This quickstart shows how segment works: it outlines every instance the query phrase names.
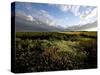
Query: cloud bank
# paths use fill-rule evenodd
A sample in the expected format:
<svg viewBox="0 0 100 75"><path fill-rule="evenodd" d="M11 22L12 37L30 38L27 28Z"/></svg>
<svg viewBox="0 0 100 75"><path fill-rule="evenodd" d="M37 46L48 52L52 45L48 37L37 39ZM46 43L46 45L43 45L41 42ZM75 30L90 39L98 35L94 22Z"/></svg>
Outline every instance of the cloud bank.
<svg viewBox="0 0 100 75"><path fill-rule="evenodd" d="M68 11L72 13L76 16L80 18L80 19L79 23L76 23L82 25L95 22L96 20L97 22L97 8L96 7L88 6L72 5L56 5L56 7L58 7L62 12L67 13ZM82 11L82 7L84 10L85 11Z"/></svg>
<svg viewBox="0 0 100 75"><path fill-rule="evenodd" d="M38 21L39 21L39 23L44 23L51 26L56 25L56 21L54 17L50 15L49 12L46 11L42 9L41 10L36 10L32 8L32 4L24 3L23 4L18 4L18 7L24 7L24 10L18 10L16 9L17 11L16 11L16 16L17 16L26 20L28 20L28 21L37 21L38 24ZM37 19L37 20L34 19ZM39 20L37 21L37 20Z"/></svg>
<svg viewBox="0 0 100 75"><path fill-rule="evenodd" d="M38 4L34 3L35 4L31 3L18 3L20 2L16 3L16 9L15 7L16 12L15 17L16 15L17 20L20 20L17 22L21 21L19 22L25 22L28 26L28 22L31 26L33 23L33 25L37 24L36 25L40 26L44 24L45 25L41 27L49 26L48 27L50 26L58 28L65 29L71 26L71 27L74 26L78 25L81 26L86 24L90 24L96 22L97 22L97 7L93 6L88 6L72 5L66 5L56 4L58 5L54 4L42 4L36 3Z"/></svg>

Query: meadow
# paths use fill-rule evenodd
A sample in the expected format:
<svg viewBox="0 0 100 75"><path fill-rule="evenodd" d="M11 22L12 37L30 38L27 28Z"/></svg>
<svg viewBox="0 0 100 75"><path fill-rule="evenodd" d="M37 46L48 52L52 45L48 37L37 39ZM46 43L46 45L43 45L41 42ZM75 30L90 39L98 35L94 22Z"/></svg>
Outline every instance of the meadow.
<svg viewBox="0 0 100 75"><path fill-rule="evenodd" d="M92 32L93 31L89 32L16 32L16 72L38 72L49 71L66 70L84 69L97 68L97 32Z"/></svg>

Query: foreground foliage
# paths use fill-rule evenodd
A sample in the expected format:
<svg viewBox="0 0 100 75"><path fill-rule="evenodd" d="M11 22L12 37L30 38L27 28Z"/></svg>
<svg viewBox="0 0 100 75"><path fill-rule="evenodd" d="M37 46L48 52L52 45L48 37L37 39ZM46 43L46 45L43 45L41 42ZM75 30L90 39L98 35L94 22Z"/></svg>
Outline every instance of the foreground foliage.
<svg viewBox="0 0 100 75"><path fill-rule="evenodd" d="M16 72L31 72L36 71L34 72L47 71L64 70L81 69L96 68L97 66L97 33L95 32L58 32L60 33L54 32L16 32Z"/></svg>

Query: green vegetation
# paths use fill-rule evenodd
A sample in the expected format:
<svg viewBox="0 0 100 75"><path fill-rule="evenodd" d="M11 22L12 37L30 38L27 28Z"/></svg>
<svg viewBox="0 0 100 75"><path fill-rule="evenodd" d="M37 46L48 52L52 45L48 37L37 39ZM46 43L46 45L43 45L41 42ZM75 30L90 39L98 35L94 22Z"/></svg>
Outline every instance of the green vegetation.
<svg viewBox="0 0 100 75"><path fill-rule="evenodd" d="M49 71L62 70L66 70L81 69L96 68L97 66L97 32L16 32L16 72L32 72Z"/></svg>

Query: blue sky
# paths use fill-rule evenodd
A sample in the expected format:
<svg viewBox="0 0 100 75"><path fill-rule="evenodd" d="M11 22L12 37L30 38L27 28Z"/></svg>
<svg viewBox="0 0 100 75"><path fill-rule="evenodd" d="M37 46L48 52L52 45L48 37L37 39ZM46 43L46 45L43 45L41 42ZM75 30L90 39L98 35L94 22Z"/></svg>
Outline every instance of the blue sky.
<svg viewBox="0 0 100 75"><path fill-rule="evenodd" d="M49 25L59 27L57 26L65 28L69 26L80 25L82 25L95 22L97 21L97 7L95 6L87 6L73 5L69 5L65 4L67 5L55 4L51 4L35 3L21 3L17 2L16 5L16 15L22 17L23 19L27 19L29 21L36 21L35 18L40 19L38 20Z"/></svg>

